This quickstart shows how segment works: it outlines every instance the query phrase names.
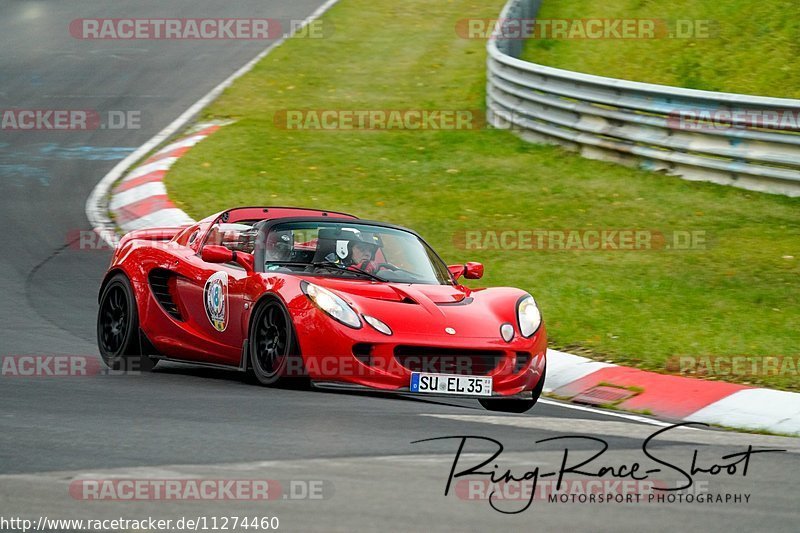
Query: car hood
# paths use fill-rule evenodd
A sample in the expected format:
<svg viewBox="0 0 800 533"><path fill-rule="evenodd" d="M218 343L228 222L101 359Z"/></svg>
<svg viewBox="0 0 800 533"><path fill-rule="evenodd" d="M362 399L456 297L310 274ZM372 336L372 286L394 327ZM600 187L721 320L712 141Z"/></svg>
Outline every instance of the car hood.
<svg viewBox="0 0 800 533"><path fill-rule="evenodd" d="M516 323L516 301L523 292L515 289L471 289L461 286L390 283L377 283L329 278L315 278L308 281L336 292L360 313L370 315L386 323L396 335L452 336L444 330L452 328L458 337L474 337L500 339L499 328L503 322Z"/></svg>
<svg viewBox="0 0 800 533"><path fill-rule="evenodd" d="M314 278L312 282L340 293L345 293L360 298L386 301L425 304L422 302L429 302L437 304L451 304L461 302L468 298L469 288L446 285L435 285L388 283L372 283L368 281L358 281L329 278Z"/></svg>

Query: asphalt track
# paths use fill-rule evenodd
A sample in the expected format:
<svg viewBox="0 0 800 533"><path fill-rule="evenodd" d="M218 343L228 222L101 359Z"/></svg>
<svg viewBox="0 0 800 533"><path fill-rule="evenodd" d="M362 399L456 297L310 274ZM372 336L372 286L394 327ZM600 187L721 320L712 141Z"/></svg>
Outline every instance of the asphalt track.
<svg viewBox="0 0 800 533"><path fill-rule="evenodd" d="M689 503L593 504L537 502L523 514L505 515L490 508L488 501L467 501L443 494L458 443L454 440L410 444L415 440L451 435L473 435L498 439L507 450L496 462L520 475L536 466L558 469L565 443L536 443L540 439L565 435L603 438L610 450L591 465L655 464L642 455L642 440L660 427L654 423L546 402L524 416L493 416L471 400L424 400L371 395L261 388L245 382L239 374L173 365L150 374L61 378L0 377L0 517L101 518L279 516L282 530L554 530L626 531L630 530L797 531L798 440L701 430L675 430L658 440L658 457L688 469L695 448L704 464L727 462L719 458L752 446L785 448L790 451L753 456L746 476L696 474L696 489L713 494L750 494L750 503L708 504ZM321 2L301 0L224 2L208 0L107 2L82 0L63 2L25 0L0 2L0 109L86 109L141 112L141 129L68 132L0 132L0 355L97 355L94 335L97 287L110 256L107 250L82 250L75 244L79 231L89 229L83 206L92 188L117 161L155 134L223 79L265 47L264 42L80 41L68 35L68 21L83 17L269 17L286 20L306 18ZM69 483L76 478L230 479L322 480L324 500L86 502L69 496ZM486 443L469 445L462 466L483 456L493 448ZM574 456L596 449L598 443L576 438L568 442ZM667 483L682 477L668 468L654 477ZM506 510L518 510L524 502L494 502Z"/></svg>

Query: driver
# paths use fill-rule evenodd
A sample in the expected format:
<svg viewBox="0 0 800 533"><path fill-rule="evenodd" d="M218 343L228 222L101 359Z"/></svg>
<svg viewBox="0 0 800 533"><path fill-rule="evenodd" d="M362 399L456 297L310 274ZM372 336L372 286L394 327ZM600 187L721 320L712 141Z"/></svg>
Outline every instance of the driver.
<svg viewBox="0 0 800 533"><path fill-rule="evenodd" d="M357 268L370 274L375 274L381 270L390 270L395 271L399 269L390 263L386 262L380 263L376 261L376 252L380 249L380 245L358 238L360 239L352 241L349 245L349 252L345 259L344 263L351 269Z"/></svg>
<svg viewBox="0 0 800 533"><path fill-rule="evenodd" d="M350 254L348 260L349 266L353 266L370 273L374 273L378 270L378 266L374 261L377 245L362 240L352 241L349 247Z"/></svg>
<svg viewBox="0 0 800 533"><path fill-rule="evenodd" d="M350 264L355 265L364 270L366 269L375 257L375 250L376 246L367 242L361 241L354 241L350 248Z"/></svg>
<svg viewBox="0 0 800 533"><path fill-rule="evenodd" d="M265 249L265 262L275 262L290 261L292 254L293 236L291 230L286 230L282 231L271 231L266 238Z"/></svg>

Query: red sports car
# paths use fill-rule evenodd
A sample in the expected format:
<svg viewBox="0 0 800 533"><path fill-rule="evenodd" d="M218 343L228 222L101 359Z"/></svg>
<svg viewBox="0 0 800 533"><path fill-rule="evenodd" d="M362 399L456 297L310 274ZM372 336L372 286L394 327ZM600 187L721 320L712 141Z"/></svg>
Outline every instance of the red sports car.
<svg viewBox="0 0 800 533"><path fill-rule="evenodd" d="M127 234L118 245L100 290L97 328L99 349L104 362L112 368L131 368L132 363L150 367L162 360L230 368L250 373L265 386L300 377L316 386L429 395L454 395L477 398L486 409L523 413L535 404L543 388L545 374L546 332L534 297L515 288L472 289L459 284L458 278L481 279L484 267L477 262L448 266L418 234L405 228L330 211L279 207L243 207L223 211L188 227L140 230Z"/></svg>

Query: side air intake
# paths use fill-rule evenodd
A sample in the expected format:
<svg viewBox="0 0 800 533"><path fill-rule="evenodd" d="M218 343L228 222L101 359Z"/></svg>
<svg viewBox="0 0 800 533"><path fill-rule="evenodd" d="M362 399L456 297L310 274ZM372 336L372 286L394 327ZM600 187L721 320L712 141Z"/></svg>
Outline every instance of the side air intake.
<svg viewBox="0 0 800 533"><path fill-rule="evenodd" d="M167 313L179 322L184 320L173 298L170 288L170 283L174 287L174 281L176 274L171 271L163 269L153 269L148 276L151 290L155 298L163 309Z"/></svg>

